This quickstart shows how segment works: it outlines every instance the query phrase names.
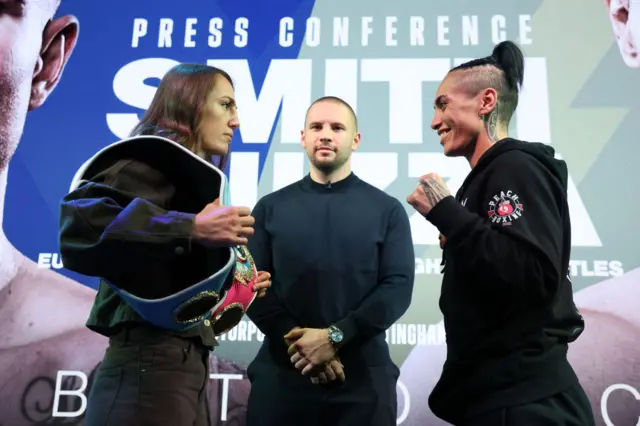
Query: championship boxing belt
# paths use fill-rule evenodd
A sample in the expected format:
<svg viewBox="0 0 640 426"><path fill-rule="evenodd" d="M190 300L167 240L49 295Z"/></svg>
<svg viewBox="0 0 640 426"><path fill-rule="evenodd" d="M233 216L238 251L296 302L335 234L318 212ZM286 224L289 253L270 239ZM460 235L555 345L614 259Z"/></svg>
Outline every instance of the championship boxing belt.
<svg viewBox="0 0 640 426"><path fill-rule="evenodd" d="M257 276L256 269L246 247L210 249L222 258L221 268L199 282L184 284L184 289L159 299L146 299L126 291L110 281L103 279L126 303L148 322L160 328L175 331L182 331L196 326L208 319L216 312L213 327L226 331L237 325L243 314L255 295L253 289ZM156 136L136 136L112 144L101 150L81 166L73 178L70 191L75 190L85 184L93 177L123 159L136 159L161 172L172 182L179 181L181 186L187 186L196 198L201 210L209 203L221 197L221 205L230 205L230 196L226 176L216 167L172 140Z"/></svg>
<svg viewBox="0 0 640 426"><path fill-rule="evenodd" d="M213 330L216 336L223 334L235 327L242 319L245 313L257 295L254 289L258 273L254 262L246 246L238 246L236 249L236 262L235 266L234 279L232 284L223 297L223 301L215 309L212 316Z"/></svg>

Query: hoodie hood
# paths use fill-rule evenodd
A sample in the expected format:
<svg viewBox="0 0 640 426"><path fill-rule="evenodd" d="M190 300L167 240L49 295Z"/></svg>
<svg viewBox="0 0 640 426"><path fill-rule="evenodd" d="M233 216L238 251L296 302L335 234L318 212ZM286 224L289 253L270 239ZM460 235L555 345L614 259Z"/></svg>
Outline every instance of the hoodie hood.
<svg viewBox="0 0 640 426"><path fill-rule="evenodd" d="M515 150L521 151L535 158L555 176L562 188L567 190L568 182L568 169L565 161L561 160L555 158L555 151L551 146L537 142L528 142L510 138L506 138L499 141L486 151L472 170L468 176L465 182L469 181L478 173L487 167L494 159L503 154L510 151Z"/></svg>

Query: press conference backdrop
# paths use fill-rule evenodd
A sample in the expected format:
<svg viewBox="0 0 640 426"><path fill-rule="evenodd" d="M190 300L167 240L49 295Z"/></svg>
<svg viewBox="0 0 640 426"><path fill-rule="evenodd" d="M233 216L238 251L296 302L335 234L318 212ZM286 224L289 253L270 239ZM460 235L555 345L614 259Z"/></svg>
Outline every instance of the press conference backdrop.
<svg viewBox="0 0 640 426"><path fill-rule="evenodd" d="M571 272L577 302L587 322L587 332L570 350L571 360L587 389L599 425L632 426L640 416L640 356L634 340L640 338L640 267L637 217L640 176L635 162L640 158L637 117L640 104L640 70L626 66L615 34L628 38L639 32L640 5L632 5L627 23L615 21L605 0L503 0L430 2L411 0L400 2L282 0L269 2L243 0L230 2L150 0L97 2L63 0L57 15L74 14L81 28L77 46L56 89L43 106L27 115L24 132L9 164L3 228L11 245L4 245L2 259L13 258L16 249L32 261L22 262L16 278L3 280L0 315L12 314L3 322L0 357L0 425L9 426L44 424L83 424L84 400L80 395L90 391L90 375L102 356L107 340L84 329L97 281L63 269L57 246L58 205L79 165L99 149L127 135L150 102L162 74L179 62L209 63L229 71L235 83L241 126L233 142L229 174L233 204L251 207L263 196L303 177L309 170L298 140L306 109L312 100L323 95L339 95L353 106L359 117L363 142L353 158L354 173L404 202L421 174L436 172L447 178L450 189L456 191L470 169L464 159L445 159L436 134L429 127L435 90L449 69L460 62L489 54L496 43L509 38L522 46L526 55L526 74L520 104L509 131L517 138L551 144L570 167L569 197L573 229ZM398 424L432 426L443 424L430 413L426 399L440 372L446 349L438 302L440 287L440 253L436 229L408 208L415 247L416 281L411 309L386 333L394 360L400 368ZM216 397L209 401L218 423L242 425L248 385L242 375L263 339L252 323L244 322L223 337L215 355L220 362L232 361L237 374L213 376ZM2 73L11 73L10 55L0 55ZM27 0L27 7L38 7L33 0Z"/></svg>

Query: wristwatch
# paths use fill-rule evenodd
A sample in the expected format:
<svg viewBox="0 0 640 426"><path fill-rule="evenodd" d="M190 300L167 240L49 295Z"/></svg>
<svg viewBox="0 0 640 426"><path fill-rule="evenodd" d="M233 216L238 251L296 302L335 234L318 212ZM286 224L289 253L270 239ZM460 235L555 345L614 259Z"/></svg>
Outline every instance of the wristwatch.
<svg viewBox="0 0 640 426"><path fill-rule="evenodd" d="M328 333L329 341L333 346L337 346L342 342L344 337L344 333L340 329L333 325L332 325L328 327Z"/></svg>

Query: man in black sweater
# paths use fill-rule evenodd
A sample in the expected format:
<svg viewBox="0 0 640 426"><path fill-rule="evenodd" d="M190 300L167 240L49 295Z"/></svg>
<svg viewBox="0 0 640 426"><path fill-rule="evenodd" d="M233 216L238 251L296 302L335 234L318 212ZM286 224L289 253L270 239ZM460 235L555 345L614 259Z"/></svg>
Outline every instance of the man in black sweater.
<svg viewBox="0 0 640 426"><path fill-rule="evenodd" d="M400 201L361 180L351 170L351 155L360 142L356 116L350 106L340 98L326 97L318 100L309 108L301 140L310 161L310 173L301 180L262 198L251 212L255 219L254 232L248 245L258 267L272 274L272 290L250 307L247 315L265 335L265 340L247 372L252 386L248 405L247 426L313 425L324 426L395 426L397 414L396 387L399 370L391 360L384 332L404 314L410 304L413 288L415 259L408 217Z"/></svg>
<svg viewBox="0 0 640 426"><path fill-rule="evenodd" d="M430 126L440 134L445 156L466 156L472 169L454 199L442 179L433 173L422 177L417 188L407 201L440 230L443 250L444 275L440 300L447 338L447 357L442 374L429 399L431 410L440 418L460 426L594 425L594 419L588 400L567 358L568 345L582 333L584 323L573 302L572 287L568 274L571 243L571 227L567 199L567 167L564 161L554 159L554 149L539 143L527 143L507 137L508 123L516 108L524 71L524 58L519 48L509 41L496 45L492 56L469 62L451 70L438 89L435 102L435 115Z"/></svg>

